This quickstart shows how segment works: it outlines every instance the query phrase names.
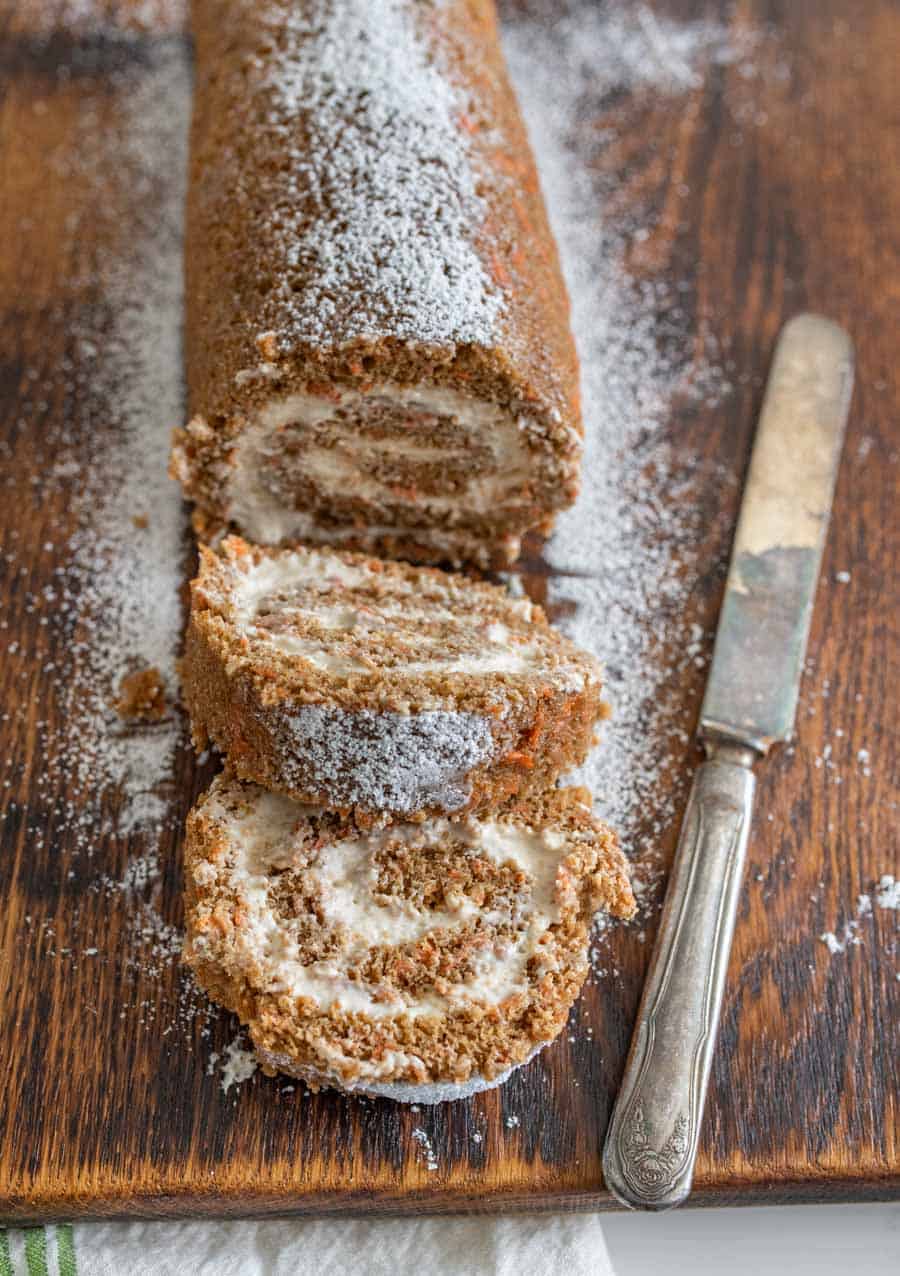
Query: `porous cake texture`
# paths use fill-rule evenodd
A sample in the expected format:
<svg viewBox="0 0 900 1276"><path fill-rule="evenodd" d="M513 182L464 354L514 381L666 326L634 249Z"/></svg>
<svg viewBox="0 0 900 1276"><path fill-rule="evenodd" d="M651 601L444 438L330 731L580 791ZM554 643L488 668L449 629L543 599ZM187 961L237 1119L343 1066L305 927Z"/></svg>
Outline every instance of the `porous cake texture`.
<svg viewBox="0 0 900 1276"><path fill-rule="evenodd" d="M598 907L627 918L635 907L615 835L591 815L582 790L554 790L507 813L453 820L441 817L365 830L338 813L304 805L225 775L216 780L189 816L186 850L187 914L186 956L207 992L245 1022L263 1066L300 1077L315 1090L323 1085L429 1103L457 1097L499 1082L559 1033L587 972L587 928Z"/></svg>
<svg viewBox="0 0 900 1276"><path fill-rule="evenodd" d="M525 131L503 62L492 0L193 0L196 71L186 243L187 367L192 419L177 433L171 468L197 505L196 526L203 540L229 526L257 543L322 542L424 561L488 565L511 561L527 529L549 530L555 512L571 503L577 490L581 429L576 358L568 320L568 302Z"/></svg>
<svg viewBox="0 0 900 1276"><path fill-rule="evenodd" d="M591 744L595 725L604 712L599 665L550 626L540 608L526 599L513 599L503 588L432 568L394 563L327 548L266 549L231 536L216 550L202 549L199 575L192 585L192 604L183 662L183 687L198 748L212 740L236 775L305 802L354 811L360 820L484 810L552 785L563 770L581 764Z"/></svg>

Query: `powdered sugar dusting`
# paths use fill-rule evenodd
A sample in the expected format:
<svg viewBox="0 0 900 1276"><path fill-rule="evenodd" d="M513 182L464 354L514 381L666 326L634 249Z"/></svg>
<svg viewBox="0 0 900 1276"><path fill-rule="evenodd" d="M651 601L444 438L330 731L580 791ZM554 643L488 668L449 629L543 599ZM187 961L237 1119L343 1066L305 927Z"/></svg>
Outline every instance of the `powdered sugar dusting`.
<svg viewBox="0 0 900 1276"><path fill-rule="evenodd" d="M463 110L448 69L440 65L424 31L431 3L413 7L405 0L344 0L289 9L279 6L259 14L260 40L271 22L272 49L257 68L267 105L267 140L287 162L275 179L269 229L276 255L272 262L274 309L284 318L275 334L283 344L387 335L442 344L459 341L490 342L502 307L502 295L485 274L471 237L483 218L476 173L460 120ZM291 282L300 275L303 289L294 293Z"/></svg>
<svg viewBox="0 0 900 1276"><path fill-rule="evenodd" d="M677 283L631 278L625 263L628 247L651 236L655 215L617 212L615 179L592 162L598 133L579 126L586 103L632 97L643 92L674 101L701 84L713 65L739 63L751 74L752 33L736 45L724 27L712 22L679 23L653 14L645 5L627 8L576 1L555 9L550 21L544 3L528 6L524 17L514 12L504 30L505 49L530 132L572 302L572 320L581 359L586 438L582 494L575 508L560 518L546 555L561 574L550 581L549 602L559 608L570 636L603 660L613 712L600 746L575 778L593 789L600 812L621 832L627 851L641 860L640 876L645 888L661 870L654 862L655 836L676 817L680 793L676 782L659 772L674 739L688 741L683 705L664 692L681 671L707 662L710 636L690 616L691 556L698 515L682 475L690 469L664 435L676 406L691 400L718 403L729 394L728 376L712 336L701 320L701 341L688 342L683 333L663 351L664 328L686 325ZM677 668L663 668L658 653L661 639L681 654Z"/></svg>
<svg viewBox="0 0 900 1276"><path fill-rule="evenodd" d="M183 416L181 245L190 98L190 61L181 38L144 38L104 24L84 6L84 28L67 7L63 58L54 75L35 78L34 119L54 122L42 161L53 183L69 192L68 215L53 249L61 265L46 322L65 326L66 354L48 366L24 367L16 463L48 513L47 542L37 547L10 531L9 564L24 577L43 570L42 555L53 555L47 584L24 597L25 613L38 617L33 648L15 653L24 670L38 671L48 703L46 716L38 719L30 696L20 696L9 714L34 727L26 738L32 763L29 809L24 813L29 850L64 840L69 865L46 855L48 882L62 878L66 904L50 922L24 917L25 940L67 971L83 963L116 971L119 1017L162 1034L194 1024L203 1035L215 1011L180 965L182 938L165 887L177 813L174 764L184 734L176 703L175 655L182 625L181 593L188 543L180 493L165 475L170 429ZM122 721L113 707L123 674L156 665L165 684L166 712L159 722ZM74 867L74 857L101 856L103 868ZM77 94L66 94L73 67L81 73ZM22 222L23 241L31 253L30 223ZM50 402L66 404L65 412L47 413Z"/></svg>
<svg viewBox="0 0 900 1276"><path fill-rule="evenodd" d="M818 937L832 956L843 954L850 949L872 941L880 932L875 925L877 913L900 910L900 881L891 874L883 874L871 891L858 896L854 915L835 931L825 931ZM893 935L888 935L886 927L883 936L883 946L892 955L896 950L896 924ZM862 924L868 920L869 925L864 932Z"/></svg>
<svg viewBox="0 0 900 1276"><path fill-rule="evenodd" d="M900 907L900 880L889 874L885 874L881 878L875 893L875 902L878 909L897 911Z"/></svg>
<svg viewBox="0 0 900 1276"><path fill-rule="evenodd" d="M411 1136L416 1143L423 1163L428 1171L435 1171L440 1167L433 1144L426 1130L421 1127L416 1127L411 1132Z"/></svg>
<svg viewBox="0 0 900 1276"><path fill-rule="evenodd" d="M335 803L363 807L370 811L389 810L406 814L432 805L449 812L464 806L471 792L464 776L492 756L495 747L489 720L477 714L442 710L434 710L408 715L373 711L348 712L316 706L305 706L281 719L285 776L299 787L305 782L333 795Z"/></svg>
<svg viewBox="0 0 900 1276"><path fill-rule="evenodd" d="M117 832L124 836L144 828L158 830L172 819L167 800L175 751L183 730L176 709L175 657L182 617L180 590L186 551L185 522L178 491L165 474L170 427L182 412L181 338L182 293L180 247L186 164L186 118L174 104L187 102L190 74L179 45L166 43L154 49L152 69L118 73L128 80L127 106L111 131L92 96L86 95L74 122L75 140L49 157L56 179L131 190L129 205L139 216L126 241L112 219L123 197L110 192L110 226L104 226L101 196L74 207L66 230L77 240L81 216L101 217L97 238L109 241L88 276L69 278L64 285L75 293L90 287L97 304L79 309L71 334L71 355L61 363L62 390L75 406L60 435L43 438L48 453L35 459L49 486L78 478L72 486L73 533L62 548L52 584L33 599L50 632L65 636L67 661L52 669L51 682L62 727L55 734L43 723L44 787L65 775L68 793L78 807L86 849L90 849L104 797L115 792ZM123 676L146 666L158 667L165 687L166 711L158 722L124 723L112 708ZM106 135L103 149L95 147L98 131Z"/></svg>

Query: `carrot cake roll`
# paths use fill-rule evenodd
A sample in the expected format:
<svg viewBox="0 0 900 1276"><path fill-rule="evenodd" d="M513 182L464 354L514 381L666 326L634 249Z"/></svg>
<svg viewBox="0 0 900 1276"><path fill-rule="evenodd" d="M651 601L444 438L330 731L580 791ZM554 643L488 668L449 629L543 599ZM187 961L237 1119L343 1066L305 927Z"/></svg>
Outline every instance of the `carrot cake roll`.
<svg viewBox="0 0 900 1276"><path fill-rule="evenodd" d="M196 73L186 244L187 364L192 420L176 434L172 468L197 506L195 524L202 540L229 526L256 543L318 542L422 561L485 564L510 562L526 529L545 530L576 495L581 435L577 369L565 291L529 145L501 54L493 0L193 0Z"/></svg>
<svg viewBox="0 0 900 1276"><path fill-rule="evenodd" d="M560 1033L587 972L587 936L593 913L601 908L621 918L635 911L624 858L611 831L592 816L582 790L552 790L503 815L453 820L442 817L365 831L341 815L310 807L226 776L219 776L189 815L186 849L187 958L208 994L244 1020L263 1066L300 1077L314 1089L325 1086L427 1103L457 1098L497 1084Z"/></svg>
<svg viewBox="0 0 900 1276"><path fill-rule="evenodd" d="M212 741L239 776L304 801L383 818L492 808L517 795L548 787L561 772L584 761L603 710L599 664L549 625L541 609L526 599L513 599L505 589L433 568L394 563L329 548L266 549L229 536L217 551L202 549L199 575L192 585L192 603L182 667L183 692L198 749Z"/></svg>

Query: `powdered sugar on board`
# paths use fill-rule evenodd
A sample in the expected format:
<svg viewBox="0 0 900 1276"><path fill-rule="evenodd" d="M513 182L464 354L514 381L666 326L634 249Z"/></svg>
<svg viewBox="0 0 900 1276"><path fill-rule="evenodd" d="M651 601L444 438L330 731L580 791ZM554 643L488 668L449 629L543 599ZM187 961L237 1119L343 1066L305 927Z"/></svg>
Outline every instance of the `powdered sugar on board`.
<svg viewBox="0 0 900 1276"><path fill-rule="evenodd" d="M158 828L170 818L172 765L183 727L176 709L175 659L182 619L180 591L186 559L185 519L176 487L165 475L170 428L183 410L181 336L182 293L180 247L186 156L186 118L176 104L187 104L189 87L187 63L176 44L155 51L153 69L128 72L127 108L112 131L92 98L86 96L73 122L75 138L47 158L55 180L95 186L98 195L75 203L65 231L77 243L82 215L103 218L102 193L114 181L131 186L130 207L144 213L125 238L114 224L101 229L110 244L82 274L64 282L73 293L90 290L96 301L77 310L69 332L71 352L58 369L60 386L41 385L41 394L64 393L72 405L61 434L48 436L29 429L44 490L60 485L70 493L73 529L63 543L49 546L59 558L52 582L30 601L51 634L66 641L66 661L42 666L48 675L62 728L42 724L43 787L49 791L62 773L89 853L98 827L110 830L109 802L120 834ZM160 672L166 704L158 720L124 721L114 708L123 676L151 666ZM25 402L23 426L39 418L40 404Z"/></svg>
<svg viewBox="0 0 900 1276"><path fill-rule="evenodd" d="M277 193L265 233L276 254L272 266L277 313L289 316L275 336L287 343L386 335L434 343L491 342L503 303L500 291L489 280L473 244L473 229L483 221L483 202L477 193L478 176L459 119L466 107L426 35L428 4L417 14L407 0L344 0L340 3L259 10L260 40L265 38L268 21L275 23L262 77L249 75L246 91L265 95L267 143L290 162L277 173ZM297 293L291 283L298 274L305 283Z"/></svg>
<svg viewBox="0 0 900 1276"><path fill-rule="evenodd" d="M181 594L190 543L178 488L165 475L170 431L183 415L181 328L183 307L181 246L190 100L190 61L181 38L145 38L102 27L95 12L89 40L61 43L62 57L33 100L34 118L55 121L43 163L55 188L72 192L54 253L71 267L55 281L57 307L46 318L67 332L67 354L47 367L24 367L15 469L29 473L36 498L54 521L42 546L24 543L13 526L7 562L27 582L33 573L48 583L25 595L23 611L33 619L10 644L24 671L39 672L48 713L41 719L26 695L7 707L21 722L31 761L30 805L21 813L10 803L1 817L22 818L30 851L43 851L50 890L61 876L66 902L48 922L25 916L22 938L70 974L84 961L116 970L118 1017L163 1035L214 1013L180 964L182 938L166 885L178 874L171 852L180 822L174 765L186 739L177 699L175 662L182 626ZM166 702L125 720L115 710L123 676L152 666L160 674ZM70 77L80 77L64 132L57 128ZM69 864L60 867L56 844L66 847ZM67 411L48 413L48 404L61 402ZM36 634L25 650L21 635Z"/></svg>
<svg viewBox="0 0 900 1276"><path fill-rule="evenodd" d="M885 872L869 891L858 896L853 914L833 931L825 931L818 937L832 956L843 954L854 948L875 942L891 955L897 952L897 920L879 917L883 913L896 913L900 908L900 881L891 874ZM900 980L900 970L896 977Z"/></svg>
<svg viewBox="0 0 900 1276"><path fill-rule="evenodd" d="M683 704L668 691L682 669L707 663L710 637L690 614L691 583L699 568L691 556L698 515L687 478L695 458L681 457L666 430L675 414L693 401L716 405L727 400L731 371L717 347L707 316L689 338L681 294L692 282L634 279L626 266L627 250L654 235L657 213L622 215L616 195L621 174L604 170L593 161L603 137L580 126L589 104L633 101L643 93L676 105L718 67L735 64L749 82L754 75L753 53L761 37L749 31L739 40L714 21L677 23L644 7L575 3L514 6L504 27L504 46L534 148L572 302L572 321L580 356L586 438L582 494L574 509L561 517L545 554L559 575L551 579L548 600L573 638L603 660L613 712L599 747L575 778L593 790L599 811L618 829L637 867L639 895L653 901L652 881L660 875L654 836L676 819L680 794L677 778L660 772L674 740L688 741ZM661 640L681 657L675 670L660 659Z"/></svg>
<svg viewBox="0 0 900 1276"><path fill-rule="evenodd" d="M417 1125L411 1132L411 1137L416 1143L420 1161L428 1171L436 1171L439 1167L439 1162L431 1139L426 1129Z"/></svg>

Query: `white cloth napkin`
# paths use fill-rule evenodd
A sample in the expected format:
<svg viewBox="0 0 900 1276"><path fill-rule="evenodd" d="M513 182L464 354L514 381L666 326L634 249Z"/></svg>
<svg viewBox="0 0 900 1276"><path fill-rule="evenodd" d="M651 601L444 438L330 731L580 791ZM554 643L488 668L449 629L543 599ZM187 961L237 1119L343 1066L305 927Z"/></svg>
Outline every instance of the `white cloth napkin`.
<svg viewBox="0 0 900 1276"><path fill-rule="evenodd" d="M18 1276L258 1276L342 1276L359 1271L362 1276L503 1276L614 1276L598 1214L560 1214L504 1217L473 1216L444 1218L283 1220L271 1221L101 1223L6 1232L7 1266L0 1246L0 1270Z"/></svg>

